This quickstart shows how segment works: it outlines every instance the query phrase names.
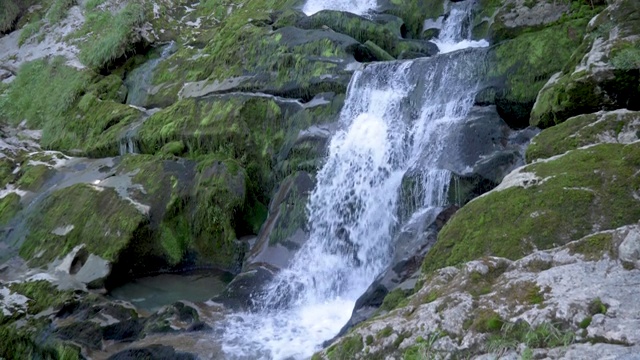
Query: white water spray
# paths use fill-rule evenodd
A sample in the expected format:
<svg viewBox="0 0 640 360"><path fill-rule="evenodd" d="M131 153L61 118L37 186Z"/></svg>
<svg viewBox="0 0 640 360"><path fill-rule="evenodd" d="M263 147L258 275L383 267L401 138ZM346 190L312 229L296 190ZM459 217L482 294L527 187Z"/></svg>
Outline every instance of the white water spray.
<svg viewBox="0 0 640 360"><path fill-rule="evenodd" d="M257 300L260 308L257 312L235 314L225 326L223 350L229 359L271 358L276 359L300 359L310 357L324 341L334 337L349 318L356 300L389 264L393 254L393 238L402 223L399 215L403 206L412 208L409 220L434 216L445 204L451 173L445 165L455 161L456 155L445 150L455 139L455 129L465 118L473 103L476 86L479 53L470 50L427 59L372 64L354 74L348 89L344 107L340 116L341 129L332 138L326 163L317 176L317 185L310 198L308 207L310 238L296 254L289 267L282 270L268 286L265 295ZM411 175L413 186L411 204L401 197L402 181Z"/></svg>
<svg viewBox="0 0 640 360"><path fill-rule="evenodd" d="M363 15L369 11L375 9L377 6L377 0L308 0L302 9L305 14L309 16L323 10L332 10L345 11L359 15Z"/></svg>

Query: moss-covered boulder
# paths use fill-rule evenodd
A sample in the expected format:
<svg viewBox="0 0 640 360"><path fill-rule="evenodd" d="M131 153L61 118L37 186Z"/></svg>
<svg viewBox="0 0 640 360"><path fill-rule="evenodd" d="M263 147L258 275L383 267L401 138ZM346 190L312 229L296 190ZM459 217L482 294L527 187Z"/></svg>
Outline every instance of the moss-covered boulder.
<svg viewBox="0 0 640 360"><path fill-rule="evenodd" d="M617 110L609 112L601 112L576 116L560 124L546 129L533 139L527 150L526 155L527 162L531 162L537 159L549 158L577 148L602 143L632 143L640 138L640 113L627 110Z"/></svg>
<svg viewBox="0 0 640 360"><path fill-rule="evenodd" d="M556 1L538 0L480 0L472 16L471 22L473 38L478 39L483 38L495 43L514 38L524 33L541 30L550 25L577 19L589 19L603 9L604 0L598 0L590 2L579 0Z"/></svg>
<svg viewBox="0 0 640 360"><path fill-rule="evenodd" d="M125 95L121 79L114 75L104 77L87 70L79 70L65 65L65 58L57 57L50 60L38 60L24 64L7 92L6 97L0 98L0 117L12 124L18 124L25 120L30 128L42 129L42 138L40 143L43 148L64 151L68 153L97 157L118 155L118 138L121 132L142 116L142 111L117 102L122 100Z"/></svg>
<svg viewBox="0 0 640 360"><path fill-rule="evenodd" d="M110 261L114 261L123 249L136 238L136 232L148 222L147 217L130 202L121 198L114 189L83 184L79 184L54 192L37 206L37 210L30 213L28 221L29 232L20 249L20 255L33 266L42 266L69 253L76 246L84 243L88 251Z"/></svg>
<svg viewBox="0 0 640 360"><path fill-rule="evenodd" d="M513 39L497 45L489 50L486 61L490 64L487 71L488 85L478 98L479 103L495 103L502 118L511 126L517 128L526 127L529 123L529 115L539 92L551 76L562 69L570 59L574 51L581 43L588 19L577 19L542 29L542 30L523 34Z"/></svg>
<svg viewBox="0 0 640 360"><path fill-rule="evenodd" d="M623 225L635 223L640 217L640 208L636 194L640 186L638 171L640 167L640 143L634 143L629 145L615 144L604 144L572 151L561 157L520 168L509 175L497 189L474 200L459 210L440 232L437 242L424 259L423 270L434 270L445 266L454 265L487 255L494 255L515 259L519 258L537 249L545 249L560 245L597 231L616 228Z"/></svg>
<svg viewBox="0 0 640 360"><path fill-rule="evenodd" d="M544 128L560 123L573 116L603 110L613 110L626 107L631 110L640 110L640 103L636 101L640 94L640 41L636 38L640 28L640 4L634 1L620 0L614 2L589 23L588 33L579 49L577 49L570 64L559 74L553 77L539 94L530 116L530 124Z"/></svg>
<svg viewBox="0 0 640 360"><path fill-rule="evenodd" d="M379 2L379 11L383 13L394 15L404 20L404 28L402 32L405 37L416 39L422 38L423 24L425 20L435 20L446 14L445 0L385 0Z"/></svg>

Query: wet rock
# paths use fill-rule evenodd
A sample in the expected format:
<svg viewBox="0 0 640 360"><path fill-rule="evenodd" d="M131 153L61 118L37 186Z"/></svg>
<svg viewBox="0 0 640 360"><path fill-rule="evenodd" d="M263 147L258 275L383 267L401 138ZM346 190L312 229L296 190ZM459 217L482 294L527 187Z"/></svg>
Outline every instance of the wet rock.
<svg viewBox="0 0 640 360"><path fill-rule="evenodd" d="M275 271L263 266L255 266L250 270L244 271L236 276L227 287L222 294L213 298L212 301L223 304L227 307L234 309L245 309L250 308L253 304L253 297L259 297L263 292L263 287L275 276Z"/></svg>
<svg viewBox="0 0 640 360"><path fill-rule="evenodd" d="M311 175L305 172L297 172L283 181L280 186L269 207L269 215L258 236L257 241L244 264L244 270L250 270L257 266L265 266L276 269L286 267L289 261L308 238L306 212L306 206L309 194L315 186L315 182Z"/></svg>
<svg viewBox="0 0 640 360"><path fill-rule="evenodd" d="M637 2L620 0L614 2L590 22L588 28L589 36L585 37L579 50L570 66L550 79L538 96L530 118L530 124L542 128L549 127L562 122L573 116L603 110L615 110L621 108L632 110L640 110L637 99L640 94L637 84L640 79L640 66L637 61L639 43L637 39L637 30L640 23L640 8ZM625 50L619 49L624 44Z"/></svg>
<svg viewBox="0 0 640 360"><path fill-rule="evenodd" d="M198 358L196 355L184 352L176 352L174 348L170 346L153 344L145 347L124 350L109 357L108 360L131 360L146 359L169 360L195 360Z"/></svg>

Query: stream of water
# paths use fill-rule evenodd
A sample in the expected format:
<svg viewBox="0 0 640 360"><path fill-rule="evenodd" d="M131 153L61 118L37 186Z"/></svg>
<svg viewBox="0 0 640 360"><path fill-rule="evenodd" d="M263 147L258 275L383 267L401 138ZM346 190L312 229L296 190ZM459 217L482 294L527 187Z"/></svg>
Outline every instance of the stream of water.
<svg viewBox="0 0 640 360"><path fill-rule="evenodd" d="M310 357L324 341L333 337L349 319L356 300L388 265L393 255L393 236L402 225L398 216L403 179L410 171L419 185L412 202L417 214L431 213L434 218L445 204L451 173L442 164L451 162L456 155L447 152L455 138L452 134L457 124L463 121L473 104L478 80L476 74L480 50L470 49L419 60L376 63L354 73L340 117L340 129L331 139L326 163L317 175L317 184L307 207L311 237L299 251L289 267L281 271L269 285L265 295L255 300L258 311L233 315L225 325L223 351L231 359L301 359ZM443 49L484 46L482 42L458 44L464 40L462 16L450 15L436 43ZM309 0L304 11L315 12L320 7L362 13L363 7L375 5L375 1L363 1L349 9L350 2ZM468 2L453 5L452 11L469 12Z"/></svg>

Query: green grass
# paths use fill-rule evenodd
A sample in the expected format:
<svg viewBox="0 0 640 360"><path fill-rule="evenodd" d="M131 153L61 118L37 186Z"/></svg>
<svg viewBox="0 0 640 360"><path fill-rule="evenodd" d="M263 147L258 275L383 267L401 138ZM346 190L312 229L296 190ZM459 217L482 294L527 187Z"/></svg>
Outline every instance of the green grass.
<svg viewBox="0 0 640 360"><path fill-rule="evenodd" d="M10 123L17 124L26 119L28 124L33 127L42 127L52 118L57 118L72 107L75 102L84 91L91 79L91 75L65 65L65 58L57 57L49 61L43 59L30 62L23 65L20 69L17 77L7 92L6 103L0 110L9 119Z"/></svg>
<svg viewBox="0 0 640 360"><path fill-rule="evenodd" d="M108 11L100 11L95 9L87 15L87 21L77 36L81 36L85 34L89 34L89 38L83 41L80 46L79 58L87 66L98 69L105 67L114 60L126 54L132 50L134 38L133 29L144 22L145 18L143 7L138 1L134 1L128 3L123 9L114 16Z"/></svg>
<svg viewBox="0 0 640 360"><path fill-rule="evenodd" d="M28 40L33 36L39 32L42 26L42 22L43 21L39 20L37 21L31 22L23 27L19 37L18 43L20 47L21 46Z"/></svg>
<svg viewBox="0 0 640 360"><path fill-rule="evenodd" d="M62 19L66 17L67 10L72 6L76 4L76 0L54 0L54 1L46 15L47 19L49 20L51 24L55 24L62 20Z"/></svg>
<svg viewBox="0 0 640 360"><path fill-rule="evenodd" d="M11 29L16 18L18 17L20 10L18 6L13 0L4 0L0 2L0 32L7 31Z"/></svg>
<svg viewBox="0 0 640 360"><path fill-rule="evenodd" d="M51 307L55 308L61 306L66 301L72 298L73 294L69 291L60 291L48 281L40 280L38 281L31 281L19 283L14 283L9 286L12 292L21 294L29 298L28 307L28 314L37 314Z"/></svg>
<svg viewBox="0 0 640 360"><path fill-rule="evenodd" d="M499 353L512 349L516 349L519 344L523 344L528 348L550 348L567 346L571 344L575 341L575 332L563 329L558 325L550 323L543 323L537 326L533 327L525 321L520 321L516 323L504 323L498 333L491 335L487 343L488 350L492 352Z"/></svg>
<svg viewBox="0 0 640 360"><path fill-rule="evenodd" d="M88 0L85 4L85 9L90 10L88 11L93 10L105 2L105 0Z"/></svg>

